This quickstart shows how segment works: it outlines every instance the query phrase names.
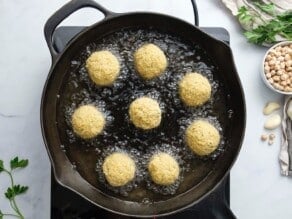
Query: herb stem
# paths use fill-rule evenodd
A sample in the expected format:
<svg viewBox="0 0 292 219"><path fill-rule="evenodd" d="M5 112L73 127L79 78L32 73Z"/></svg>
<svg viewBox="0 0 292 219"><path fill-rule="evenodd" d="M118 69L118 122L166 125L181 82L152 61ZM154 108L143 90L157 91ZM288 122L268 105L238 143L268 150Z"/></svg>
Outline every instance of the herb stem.
<svg viewBox="0 0 292 219"><path fill-rule="evenodd" d="M15 200L15 196L11 198L10 203L10 204L12 208L18 215L17 217L22 218L20 219L24 219L24 217L21 213L17 205ZM9 175L11 183L12 188L14 188L14 180L11 172L13 172L11 171L13 170L9 171L5 169L3 171L7 173Z"/></svg>
<svg viewBox="0 0 292 219"><path fill-rule="evenodd" d="M6 213L4 213L0 216L7 216L20 218L20 216L18 215Z"/></svg>
<svg viewBox="0 0 292 219"><path fill-rule="evenodd" d="M10 208L14 211L13 214L7 213L4 214L0 209L0 219L2 219L4 215L5 216L16 217L20 219L24 219L24 217L16 203L16 196L23 194L27 191L29 187L27 186L15 185L14 179L13 176L13 170L18 169L26 168L29 162L28 159L19 159L16 155L16 157L10 160L10 168L9 170L4 167L4 162L0 158L0 173L5 172L9 177L11 186L6 189L8 190L4 193L5 197L9 200Z"/></svg>
<svg viewBox="0 0 292 219"><path fill-rule="evenodd" d="M13 203L11 203L13 202L9 200L10 205L12 209L16 212L16 209Z"/></svg>

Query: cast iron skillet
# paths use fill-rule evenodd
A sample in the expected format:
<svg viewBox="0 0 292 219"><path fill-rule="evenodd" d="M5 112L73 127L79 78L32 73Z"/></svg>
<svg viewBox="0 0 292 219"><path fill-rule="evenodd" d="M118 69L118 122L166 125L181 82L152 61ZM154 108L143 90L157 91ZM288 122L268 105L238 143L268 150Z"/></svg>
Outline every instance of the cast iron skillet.
<svg viewBox="0 0 292 219"><path fill-rule="evenodd" d="M52 66L44 87L41 105L41 121L43 138L52 164L56 180L62 185L70 189L94 204L108 210L119 214L137 217L149 217L154 215L159 216L171 214L197 203L213 191L220 183L229 172L240 150L244 134L246 117L244 95L235 66L231 50L228 45L211 37L196 27L179 19L170 16L154 13L145 12L125 13L114 13L104 8L95 2L90 0L73 0L66 4L52 16L50 17L45 26L44 33L52 58ZM199 183L195 185L190 189L177 195L162 199L153 203L144 204L139 202L131 201L112 195L107 191L96 187L91 184L74 169L72 163L60 147L62 144L57 125L58 94L63 94L62 89L62 84L66 83L66 78L72 57L88 44L97 38L101 38L109 33L126 28L146 28L150 26L160 31L180 36L183 38L200 45L208 54L218 67L218 72L221 82L225 85L229 95L226 94L226 102L229 108L233 110L234 114L233 118L224 122L230 127L226 131L225 151L216 161L212 169L206 177ZM57 53L52 44L52 37L56 28L60 22L72 13L83 7L92 7L102 12L106 16L103 20L87 28L77 35L66 47L63 52Z"/></svg>

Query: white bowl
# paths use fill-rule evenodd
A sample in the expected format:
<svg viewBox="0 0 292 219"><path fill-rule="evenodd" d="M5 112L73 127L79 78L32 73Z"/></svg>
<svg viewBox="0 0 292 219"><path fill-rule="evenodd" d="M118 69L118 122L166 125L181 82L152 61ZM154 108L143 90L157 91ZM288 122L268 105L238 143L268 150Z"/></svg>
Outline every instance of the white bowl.
<svg viewBox="0 0 292 219"><path fill-rule="evenodd" d="M279 90L273 87L270 83L266 77L264 67L265 60L269 52L276 47L285 45L289 45L292 44L292 41L285 41L278 43L273 46L270 48L269 49L265 54L262 62L261 71L261 77L266 85L272 90L278 93L286 95L292 95L292 92L287 92Z"/></svg>

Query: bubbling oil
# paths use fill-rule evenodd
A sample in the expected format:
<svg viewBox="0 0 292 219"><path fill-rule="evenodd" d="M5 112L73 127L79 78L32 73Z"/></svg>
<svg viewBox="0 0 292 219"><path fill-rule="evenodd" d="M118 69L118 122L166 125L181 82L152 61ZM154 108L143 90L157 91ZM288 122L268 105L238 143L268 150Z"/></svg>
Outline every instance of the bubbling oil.
<svg viewBox="0 0 292 219"><path fill-rule="evenodd" d="M96 179L101 187L110 190L116 194L124 196L131 196L131 192L138 188L146 191L166 195L175 195L187 173L196 169L195 162L209 162L216 159L224 150L224 129L221 125L225 119L233 115L232 111L226 114L224 90L216 75L217 68L200 46L187 42L177 37L151 30L138 30L126 30L115 32L84 47L80 54L77 54L75 59L71 61L67 82L63 87L63 94L60 94L60 118L66 120L60 123L65 124L66 130L59 128L60 132L65 133L67 139L62 148L70 159L80 159L75 164L77 170L86 177L85 162L73 153L83 153L87 156L91 156L91 160L95 160L95 165L90 165L92 170L96 171ZM196 119L205 119L214 124L221 134L221 142L219 148L209 156L199 157L193 154L185 144L184 133L187 126ZM120 74L115 83L109 87L98 87L90 79L85 67L85 62L91 53L100 50L110 50L118 59L121 66ZM102 164L106 156L116 151L122 151L128 153L135 161L137 168L135 180L127 185L120 188L114 188L107 183L101 169ZM169 62L165 73L155 79L148 81L143 80L136 72L133 62L133 55L136 50L145 43L153 43L163 50ZM102 134L91 140L82 140L74 134L71 125L71 117L75 109L83 104L93 104L103 112L106 118L106 125ZM208 78L212 87L212 92L210 100L202 106L194 108L186 107L179 98L178 89L178 82L187 72L197 72ZM162 120L160 126L149 131L144 131L136 128L129 119L128 109L131 102L140 96L148 96L157 100L162 110ZM181 171L179 179L172 186L158 186L152 182L147 171L147 166L150 156L160 151L168 153L175 157L179 164ZM153 199L143 196L138 201L149 201ZM209 172L203 172L198 177L203 179ZM190 188L181 189L182 193ZM97 186L93 180L89 182Z"/></svg>
<svg viewBox="0 0 292 219"><path fill-rule="evenodd" d="M188 162L185 162L188 160L183 160L180 155L185 154L183 150L186 148L179 148L172 145L167 144L163 144L155 145L148 148L145 153L142 160L141 160L144 172L146 184L147 189L154 191L153 192L165 195L174 195L180 184L180 183L183 179L183 174L184 172L188 172L190 167L189 166ZM178 179L172 184L168 186L158 185L156 184L152 181L148 171L148 165L150 161L151 158L154 154L161 153L161 152L166 153L172 156L178 163L180 170L180 174Z"/></svg>
<svg viewBox="0 0 292 219"><path fill-rule="evenodd" d="M129 150L129 149L126 144L121 144L120 147L109 147L104 150L103 151L97 162L96 167L96 171L98 174L98 180L104 184L106 188L116 193L124 196L128 196L128 192L131 191L136 188L141 182L144 178L145 172L144 172L140 162L141 158L141 153L140 151L133 148ZM126 153L134 160L136 168L135 173L135 177L132 181L125 185L120 187L114 187L109 184L106 180L104 173L102 171L102 166L105 159L108 156L116 152Z"/></svg>

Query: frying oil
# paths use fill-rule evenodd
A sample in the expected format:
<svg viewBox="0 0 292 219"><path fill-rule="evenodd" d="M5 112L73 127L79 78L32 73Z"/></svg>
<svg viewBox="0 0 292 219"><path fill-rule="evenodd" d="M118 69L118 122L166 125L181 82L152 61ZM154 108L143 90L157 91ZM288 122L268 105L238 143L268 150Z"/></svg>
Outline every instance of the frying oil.
<svg viewBox="0 0 292 219"><path fill-rule="evenodd" d="M200 183L212 170L213 161L224 151L224 132L223 121L232 117L234 113L226 110L224 88L219 82L217 74L218 69L208 56L204 50L197 45L186 42L183 39L153 30L125 30L113 33L88 45L71 61L71 65L67 75L67 84L63 84L63 94L60 94L58 112L58 117L61 121L58 125L62 141L62 148L70 159L75 161L76 168L85 179L98 188L105 189L118 197L123 196L129 200L149 202L162 199L160 193L166 196L185 192L196 184ZM219 148L208 157L198 157L191 152L185 144L184 133L187 126L193 121L201 118L209 121L216 126L222 136ZM89 77L85 67L85 62L91 53L100 50L110 50L118 59L121 66L120 75L111 87L99 87L93 84ZM136 50L145 43L153 43L163 49L168 61L168 66L164 74L154 80L146 81L139 77L134 67L133 60L133 55ZM71 115L77 107L84 104L93 104L103 112L106 118L106 125L103 134L91 140L82 140L73 133L71 126ZM111 187L106 181L101 169L104 158L115 151L123 151L128 153L135 161L137 168L135 180L128 185L118 188ZM195 108L190 108L183 105L178 94L178 82L187 72L199 72L210 81L212 88L211 98L205 105ZM144 131L136 128L129 120L128 111L131 102L140 96L149 96L158 101L162 111L162 120L160 126L150 131ZM179 163L181 170L180 178L171 186L159 186L154 184L148 175L147 166L149 160L152 155L158 151L169 153L174 156ZM192 183L183 183L186 175Z"/></svg>

